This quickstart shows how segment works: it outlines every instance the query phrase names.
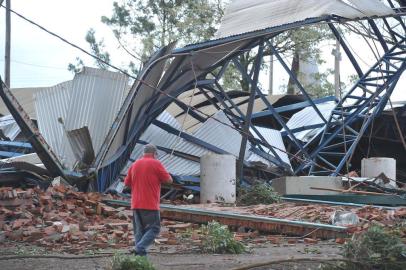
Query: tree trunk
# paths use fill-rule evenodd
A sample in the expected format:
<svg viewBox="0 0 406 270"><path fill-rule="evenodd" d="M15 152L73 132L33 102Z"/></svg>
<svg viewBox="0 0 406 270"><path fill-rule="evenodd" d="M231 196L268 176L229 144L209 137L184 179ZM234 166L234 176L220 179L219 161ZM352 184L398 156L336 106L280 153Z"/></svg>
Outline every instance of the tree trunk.
<svg viewBox="0 0 406 270"><path fill-rule="evenodd" d="M299 74L299 63L300 59L298 51L295 50L291 68L291 71L297 78ZM295 84L291 77L289 77L289 80L287 88L287 94L290 95L294 95L295 93Z"/></svg>

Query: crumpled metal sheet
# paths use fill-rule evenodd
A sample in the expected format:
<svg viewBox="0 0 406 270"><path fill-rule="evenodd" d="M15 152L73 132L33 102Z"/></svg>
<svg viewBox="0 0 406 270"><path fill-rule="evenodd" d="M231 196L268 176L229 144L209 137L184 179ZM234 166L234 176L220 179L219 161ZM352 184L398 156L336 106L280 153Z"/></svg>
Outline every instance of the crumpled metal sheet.
<svg viewBox="0 0 406 270"><path fill-rule="evenodd" d="M15 140L18 135L19 135L21 131L18 125L11 115L5 115L7 116L0 117L0 128L5 136L11 140L11 141Z"/></svg>
<svg viewBox="0 0 406 270"><path fill-rule="evenodd" d="M241 135L237 130L233 129L231 123L224 113L220 111L213 117L218 120L210 118L199 127L192 135L197 138L215 146L237 157L238 157L241 143ZM151 124L139 139L143 141L199 157L212 152L207 149L192 143L175 135L169 133ZM200 164L194 161L185 159L174 155L159 151L159 159L171 174L179 176L200 175ZM265 128L258 128L270 145L273 145L282 150L278 152L282 155L282 160L289 164L289 159L284 151L286 151L279 131ZM249 150L252 146L249 144L246 149L246 156L245 160L249 162L261 163L268 167L274 166L270 162ZM182 130L181 124L170 114L165 111L156 119L162 122L166 123L179 130ZM134 149L131 155L131 159L135 160L139 158L143 155L143 144L137 144ZM132 161L129 161L121 173L126 174Z"/></svg>
<svg viewBox="0 0 406 270"><path fill-rule="evenodd" d="M308 107L303 109L292 116L287 123L287 126L290 130L313 125L323 124L324 122L316 112L313 107ZM294 132L295 137L300 140L304 142L309 142L322 132L325 126L318 128L314 128L297 132ZM317 104L316 106L325 119L328 120L332 112L336 106L336 102L324 102L326 103ZM284 129L280 130L284 132Z"/></svg>
<svg viewBox="0 0 406 270"><path fill-rule="evenodd" d="M87 126L78 129L67 131L67 136L73 153L76 159L81 166L88 168L94 161L95 155L93 147L90 132Z"/></svg>
<svg viewBox="0 0 406 270"><path fill-rule="evenodd" d="M87 126L89 130L94 150L96 153L100 148L107 133L128 91L128 78L124 75L120 73L86 67L79 73L72 80L35 93L35 106L37 114L39 129L48 143L59 157L62 162L67 168L72 169L77 160L70 146L65 130L73 130ZM58 119L62 119L62 124Z"/></svg>

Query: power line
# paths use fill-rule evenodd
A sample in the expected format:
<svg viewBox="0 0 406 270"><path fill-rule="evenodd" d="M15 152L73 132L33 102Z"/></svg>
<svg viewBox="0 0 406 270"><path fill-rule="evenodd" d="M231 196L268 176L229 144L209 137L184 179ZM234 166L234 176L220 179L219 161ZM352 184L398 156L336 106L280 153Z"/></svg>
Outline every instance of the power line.
<svg viewBox="0 0 406 270"><path fill-rule="evenodd" d="M233 126L223 122L217 119L211 115L207 114L196 108L187 104L181 100L169 94L158 88L151 85L147 82L138 78L119 68L107 62L103 59L91 53L69 41L57 34L51 31L29 19L15 11L10 8L10 12L14 14L24 20L34 25L49 34L55 37L86 54L87 55L122 73L133 79L138 82L145 85L150 88L157 91L173 100L179 101L190 109L194 110L222 124L238 131L248 137L255 139L249 132L247 133ZM270 146L275 149L285 153L291 156L297 160L303 162L311 162L316 166L331 172L334 172L326 167L317 163L313 160L304 160L296 155L290 153L285 150L279 148L274 146ZM193 53L177 53L175 54L171 53L163 56L150 63L150 68L158 62L170 57L179 56L193 56ZM3 4L0 6L4 8Z"/></svg>
<svg viewBox="0 0 406 270"><path fill-rule="evenodd" d="M34 64L21 61L17 60L11 60L12 63L20 64L24 65L37 67L41 68L54 69L64 70L68 71L68 69L66 68L53 66L49 66ZM4 60L2 59L0 59L0 62L4 62Z"/></svg>

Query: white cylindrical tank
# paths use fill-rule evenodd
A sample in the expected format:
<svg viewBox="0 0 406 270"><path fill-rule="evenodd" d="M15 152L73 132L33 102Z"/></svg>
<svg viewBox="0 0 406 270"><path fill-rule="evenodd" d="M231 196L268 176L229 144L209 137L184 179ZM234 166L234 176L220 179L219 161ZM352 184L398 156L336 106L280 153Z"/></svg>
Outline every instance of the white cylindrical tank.
<svg viewBox="0 0 406 270"><path fill-rule="evenodd" d="M388 178L393 179L393 180L390 180L391 185L395 186L396 188L396 183L394 180L396 180L396 160L392 158L380 157L376 157L374 158L364 158L361 163L361 176L364 177L375 177L382 173L384 173Z"/></svg>
<svg viewBox="0 0 406 270"><path fill-rule="evenodd" d="M200 196L200 202L203 203L216 202L235 203L236 199L236 158L231 155L207 154L202 156L200 162L200 189L201 187Z"/></svg>

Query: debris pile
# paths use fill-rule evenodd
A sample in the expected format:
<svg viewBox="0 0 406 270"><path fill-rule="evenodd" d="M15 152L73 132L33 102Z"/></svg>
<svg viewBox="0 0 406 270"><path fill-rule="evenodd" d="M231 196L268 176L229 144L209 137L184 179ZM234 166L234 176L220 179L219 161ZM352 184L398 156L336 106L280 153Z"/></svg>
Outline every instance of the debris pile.
<svg viewBox="0 0 406 270"><path fill-rule="evenodd" d="M133 235L131 219L131 211L124 208L115 209L100 202L102 195L98 193L81 193L61 185L48 188L45 192L39 189L29 189L25 191L9 188L0 188L0 228L4 233L3 240L22 241L35 244L46 248L74 253L87 249L94 249L111 247L120 248L132 245L133 241Z"/></svg>
<svg viewBox="0 0 406 270"><path fill-rule="evenodd" d="M56 252L79 253L86 251L110 248L118 249L123 248L132 248L134 241L132 218L132 212L126 207L114 208L103 203L102 199L116 199L111 195L103 195L99 193L88 193L78 192L66 186L61 185L50 187L45 191L37 188L24 190L7 187L0 188L0 245L7 241L11 241L29 243ZM199 250L202 243L203 235L200 230L200 225L196 224L179 222L163 219L160 236L156 240L160 250L172 247L177 250Z"/></svg>
<svg viewBox="0 0 406 270"><path fill-rule="evenodd" d="M386 208L370 206L359 207L334 205L283 202L266 205L260 205L241 207L225 207L218 204L202 205L194 205L195 208L203 208L207 210L232 212L244 215L252 215L269 217L295 221L302 221L329 224L333 223L332 217L337 213L343 213L348 212L353 213L359 218L359 223L348 225L350 232L362 231L366 229L372 224L384 226L394 226L405 221L406 217L406 207L396 208Z"/></svg>

